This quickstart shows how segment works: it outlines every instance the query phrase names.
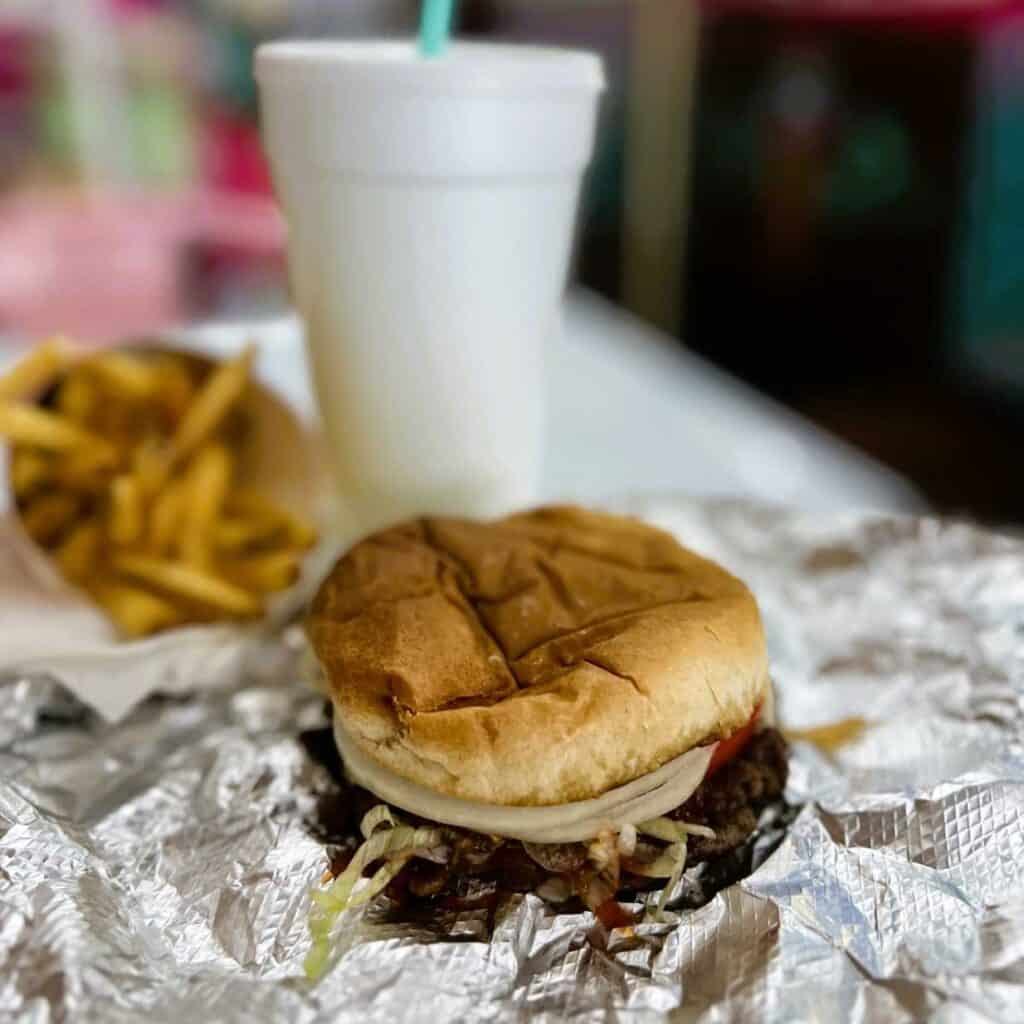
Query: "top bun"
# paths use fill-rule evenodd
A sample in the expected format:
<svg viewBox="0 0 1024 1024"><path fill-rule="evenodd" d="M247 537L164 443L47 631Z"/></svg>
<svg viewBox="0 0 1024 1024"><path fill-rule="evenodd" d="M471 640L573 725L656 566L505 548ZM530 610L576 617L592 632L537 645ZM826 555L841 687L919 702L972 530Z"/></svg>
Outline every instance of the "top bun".
<svg viewBox="0 0 1024 1024"><path fill-rule="evenodd" d="M540 806L590 799L653 770L695 746L722 739L746 724L767 693L769 683L763 630L755 600L745 585L716 564L680 546L671 536L638 521L569 507L542 509L489 522L443 518L410 521L367 537L338 561L314 601L307 628L336 710L348 734L372 759L401 776L446 795L490 804Z"/></svg>

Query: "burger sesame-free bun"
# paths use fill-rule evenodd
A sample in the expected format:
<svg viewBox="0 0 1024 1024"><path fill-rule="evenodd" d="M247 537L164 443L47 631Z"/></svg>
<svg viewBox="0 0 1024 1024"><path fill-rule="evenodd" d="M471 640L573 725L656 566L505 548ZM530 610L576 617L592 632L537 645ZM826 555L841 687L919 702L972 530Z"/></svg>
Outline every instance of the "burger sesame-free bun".
<svg viewBox="0 0 1024 1024"><path fill-rule="evenodd" d="M638 521L572 508L547 508L488 522L459 519L421 519L368 536L341 558L318 591L307 627L336 711L351 739L375 761L406 779L446 795L489 804L539 806L591 799L654 770L692 747L721 739L745 725L769 691L764 634L755 600L744 584L715 564L681 547L671 536Z"/></svg>

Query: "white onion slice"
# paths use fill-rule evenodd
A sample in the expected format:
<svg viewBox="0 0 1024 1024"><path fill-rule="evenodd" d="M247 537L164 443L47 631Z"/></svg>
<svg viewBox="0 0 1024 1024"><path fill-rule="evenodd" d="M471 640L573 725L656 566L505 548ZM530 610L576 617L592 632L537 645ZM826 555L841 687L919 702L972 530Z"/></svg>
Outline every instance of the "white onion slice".
<svg viewBox="0 0 1024 1024"><path fill-rule="evenodd" d="M389 803L427 819L484 833L539 843L572 842L592 839L602 830L648 820L665 814L689 798L705 776L717 743L692 749L652 772L593 799L558 805L527 807L485 804L441 794L408 780L380 764L362 750L344 729L336 709L334 719L334 735L349 778Z"/></svg>
<svg viewBox="0 0 1024 1024"><path fill-rule="evenodd" d="M758 716L755 731L759 731L770 728L775 728L777 724L776 713L776 703L773 684L770 680L765 690L765 694L760 707L760 712Z"/></svg>

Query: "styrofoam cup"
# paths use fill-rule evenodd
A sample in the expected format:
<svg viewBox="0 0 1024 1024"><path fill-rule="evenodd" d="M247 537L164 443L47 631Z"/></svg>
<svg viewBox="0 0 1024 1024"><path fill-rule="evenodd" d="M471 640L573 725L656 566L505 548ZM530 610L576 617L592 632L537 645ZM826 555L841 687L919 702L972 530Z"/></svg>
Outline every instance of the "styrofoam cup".
<svg viewBox="0 0 1024 1024"><path fill-rule="evenodd" d="M256 59L265 147L289 225L289 264L294 298L304 319L318 400L344 504L358 532L421 513L494 515L535 500L542 446L544 345L555 328L568 265L582 175L590 159L603 76L599 58L586 53L545 48L454 43L440 59L420 58L412 44L389 42L278 42L260 47Z"/></svg>

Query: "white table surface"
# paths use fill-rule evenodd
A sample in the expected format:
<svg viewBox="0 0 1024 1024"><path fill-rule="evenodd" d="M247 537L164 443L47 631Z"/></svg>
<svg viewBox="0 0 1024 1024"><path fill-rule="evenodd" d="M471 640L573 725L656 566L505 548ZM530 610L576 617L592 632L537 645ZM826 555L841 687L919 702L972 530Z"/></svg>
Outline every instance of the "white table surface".
<svg viewBox="0 0 1024 1024"><path fill-rule="evenodd" d="M590 293L576 290L566 301L563 336L549 352L549 423L542 500L587 500L630 493L681 492L704 496L740 496L790 504L814 511L874 510L911 513L925 510L924 501L895 473L736 380L628 314ZM291 317L254 324L219 324L190 329L190 334L216 350L231 351L249 337L261 341L263 374L303 411L313 413L298 319Z"/></svg>

